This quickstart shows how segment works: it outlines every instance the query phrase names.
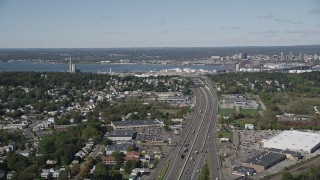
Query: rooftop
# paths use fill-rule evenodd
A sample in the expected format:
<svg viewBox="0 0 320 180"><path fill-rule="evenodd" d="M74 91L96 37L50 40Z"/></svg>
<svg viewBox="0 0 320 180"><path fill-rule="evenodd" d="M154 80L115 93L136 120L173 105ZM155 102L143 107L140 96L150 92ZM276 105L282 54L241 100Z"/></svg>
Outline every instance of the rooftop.
<svg viewBox="0 0 320 180"><path fill-rule="evenodd" d="M266 167L269 167L278 162L282 159L283 160L287 157L283 154L281 154L270 152L266 152L266 151L259 154L244 162L245 163L258 165Z"/></svg>
<svg viewBox="0 0 320 180"><path fill-rule="evenodd" d="M264 147L269 148L275 148L285 150L287 149L292 150L301 150L309 152L312 148L316 147L320 142L320 134L316 133L309 132L293 131L285 131L280 134L268 140L264 140Z"/></svg>
<svg viewBox="0 0 320 180"><path fill-rule="evenodd" d="M127 149L127 147L132 146L134 146L134 143L124 143L120 144L108 145L106 148L107 151L123 151Z"/></svg>
<svg viewBox="0 0 320 180"><path fill-rule="evenodd" d="M134 130L114 130L110 132L108 136L109 137L132 137L134 132Z"/></svg>
<svg viewBox="0 0 320 180"><path fill-rule="evenodd" d="M162 122L158 120L134 120L130 121L114 121L111 123L115 126L131 126L146 125L156 125L160 124L158 125L162 124Z"/></svg>

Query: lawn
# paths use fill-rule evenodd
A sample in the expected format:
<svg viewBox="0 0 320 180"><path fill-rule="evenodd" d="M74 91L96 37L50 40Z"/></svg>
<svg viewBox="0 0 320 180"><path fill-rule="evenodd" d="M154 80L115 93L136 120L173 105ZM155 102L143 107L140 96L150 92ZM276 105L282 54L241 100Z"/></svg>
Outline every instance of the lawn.
<svg viewBox="0 0 320 180"><path fill-rule="evenodd" d="M221 138L222 137L232 139L233 137L233 132L231 131L219 131L215 133L215 137Z"/></svg>
<svg viewBox="0 0 320 180"><path fill-rule="evenodd" d="M240 113L246 116L247 117L254 117L258 115L259 114L259 110L257 109L240 109Z"/></svg>
<svg viewBox="0 0 320 180"><path fill-rule="evenodd" d="M278 103L276 104L279 108L281 111L285 112L296 111L296 109L303 108L306 110L304 111L310 111L310 113L313 113L314 111L313 106L320 106L320 98L308 98L300 97L296 97L291 99L290 100L290 101L285 104L283 102L282 104ZM307 106L305 107L298 107L302 104L304 104Z"/></svg>
<svg viewBox="0 0 320 180"><path fill-rule="evenodd" d="M233 114L235 110L233 109L219 109L219 114L223 115L224 116L229 116Z"/></svg>

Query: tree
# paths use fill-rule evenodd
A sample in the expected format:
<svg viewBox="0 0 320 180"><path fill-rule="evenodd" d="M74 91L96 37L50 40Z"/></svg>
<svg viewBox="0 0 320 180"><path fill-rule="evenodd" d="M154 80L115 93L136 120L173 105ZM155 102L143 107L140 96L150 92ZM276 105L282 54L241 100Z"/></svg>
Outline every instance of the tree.
<svg viewBox="0 0 320 180"><path fill-rule="evenodd" d="M124 171L129 174L130 174L133 169L138 167L139 165L139 163L138 162L133 160L131 160L127 161L124 165Z"/></svg>
<svg viewBox="0 0 320 180"><path fill-rule="evenodd" d="M292 174L290 172L286 171L283 173L283 174L281 179L284 180L293 180L294 179Z"/></svg>
<svg viewBox="0 0 320 180"><path fill-rule="evenodd" d="M100 137L100 133L99 132L96 128L90 127L89 126L85 128L82 132L82 138L85 140L89 140L91 138L98 138Z"/></svg>
<svg viewBox="0 0 320 180"><path fill-rule="evenodd" d="M128 146L127 149L128 152L135 151L137 149L133 146Z"/></svg>
<svg viewBox="0 0 320 180"><path fill-rule="evenodd" d="M103 141L104 146L105 145L112 145L113 143L113 141L107 138Z"/></svg>
<svg viewBox="0 0 320 180"><path fill-rule="evenodd" d="M119 151L113 151L111 155L113 157L115 157L116 161L119 162L121 161L122 155L121 157L121 152Z"/></svg>
<svg viewBox="0 0 320 180"><path fill-rule="evenodd" d="M102 162L101 162L97 164L94 172L94 178L97 179L107 179L108 177L108 169L106 165Z"/></svg>

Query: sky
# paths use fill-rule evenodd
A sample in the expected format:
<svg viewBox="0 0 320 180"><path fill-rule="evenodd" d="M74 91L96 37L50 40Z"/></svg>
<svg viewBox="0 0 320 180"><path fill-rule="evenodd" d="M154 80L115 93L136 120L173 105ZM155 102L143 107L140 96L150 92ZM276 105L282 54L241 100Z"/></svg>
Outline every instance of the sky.
<svg viewBox="0 0 320 180"><path fill-rule="evenodd" d="M107 48L130 47L213 47L236 46L275 46L320 44L320 0L89 0L0 0L0 48Z"/></svg>

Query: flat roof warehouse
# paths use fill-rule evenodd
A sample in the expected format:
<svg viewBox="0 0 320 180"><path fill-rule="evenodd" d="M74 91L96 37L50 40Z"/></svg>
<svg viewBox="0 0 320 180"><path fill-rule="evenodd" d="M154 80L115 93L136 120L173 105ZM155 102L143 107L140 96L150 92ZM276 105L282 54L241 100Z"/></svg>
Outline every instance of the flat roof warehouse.
<svg viewBox="0 0 320 180"><path fill-rule="evenodd" d="M163 127L164 125L165 124L161 121L157 120L135 120L133 121L115 121L111 122L111 126L115 129L133 129L138 128L155 127Z"/></svg>
<svg viewBox="0 0 320 180"><path fill-rule="evenodd" d="M278 149L287 150L285 149L296 151L302 151L310 153L312 153L317 150L320 146L320 134L316 133L307 132L295 131L285 131L280 134L268 140L264 140L262 141L265 148L274 148Z"/></svg>

